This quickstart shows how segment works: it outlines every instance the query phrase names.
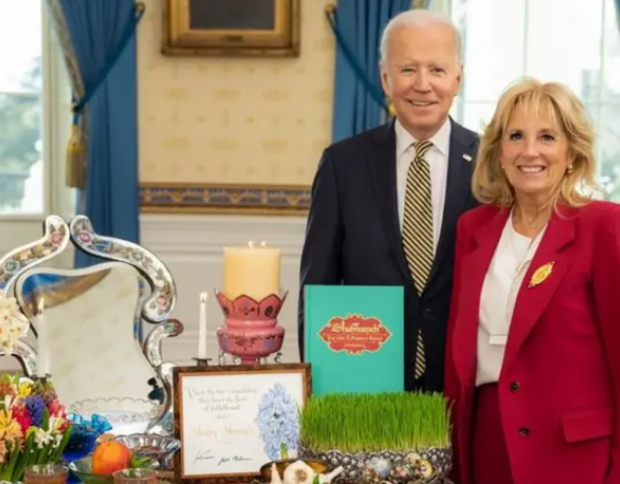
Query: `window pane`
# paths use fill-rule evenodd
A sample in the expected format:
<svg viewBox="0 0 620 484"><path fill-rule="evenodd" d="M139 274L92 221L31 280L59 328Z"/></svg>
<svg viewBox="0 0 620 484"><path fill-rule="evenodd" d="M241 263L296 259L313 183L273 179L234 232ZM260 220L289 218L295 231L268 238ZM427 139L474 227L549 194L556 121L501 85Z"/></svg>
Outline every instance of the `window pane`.
<svg viewBox="0 0 620 484"><path fill-rule="evenodd" d="M615 9L614 0L605 0L605 15L602 76L599 80L600 90L600 100L603 104L599 110L600 115L596 122L596 132L599 144L599 179L606 192L606 198L615 202L620 202L620 34Z"/></svg>
<svg viewBox="0 0 620 484"><path fill-rule="evenodd" d="M605 0L604 53L604 62L603 77L605 81L605 86L602 96L603 103L614 103L620 105L620 35L618 19L615 9L615 0Z"/></svg>
<svg viewBox="0 0 620 484"><path fill-rule="evenodd" d="M496 106L495 102L474 103L464 102L464 112L463 125L469 129L481 133L486 125L489 123L492 117Z"/></svg>
<svg viewBox="0 0 620 484"><path fill-rule="evenodd" d="M41 121L42 117L42 47L41 0L0 1L0 214L36 214L44 211L44 176Z"/></svg>
<svg viewBox="0 0 620 484"><path fill-rule="evenodd" d="M592 97L597 96L597 92L591 90L592 84L598 84L601 73L601 45L603 22L603 0L528 0L527 49L525 74L534 76L544 81L558 81L573 89L578 96L588 97L587 101L595 101Z"/></svg>
<svg viewBox="0 0 620 484"><path fill-rule="evenodd" d="M524 25L525 15L524 0L453 0L451 15L462 34L464 45L464 85L462 91L465 102L474 101L474 102L495 101L508 84L522 75L524 66Z"/></svg>
<svg viewBox="0 0 620 484"><path fill-rule="evenodd" d="M600 121L596 127L596 131L600 149L598 161L600 173L599 180L606 193L606 198L620 203L620 121L619 110L620 106L606 106L601 109Z"/></svg>

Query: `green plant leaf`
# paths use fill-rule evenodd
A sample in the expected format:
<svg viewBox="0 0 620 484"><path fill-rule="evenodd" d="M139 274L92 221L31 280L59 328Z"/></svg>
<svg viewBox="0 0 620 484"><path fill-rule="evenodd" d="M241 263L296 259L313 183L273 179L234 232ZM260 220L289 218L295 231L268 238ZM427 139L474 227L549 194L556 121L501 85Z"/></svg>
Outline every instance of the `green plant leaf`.
<svg viewBox="0 0 620 484"><path fill-rule="evenodd" d="M16 465L21 454L19 442L16 438L13 443L8 445L9 451L11 456L6 469L6 474L10 478L7 480L13 481L13 473Z"/></svg>
<svg viewBox="0 0 620 484"><path fill-rule="evenodd" d="M48 409L47 406L44 409L43 417L42 420L41 427L44 431L48 431L49 427L50 414Z"/></svg>
<svg viewBox="0 0 620 484"><path fill-rule="evenodd" d="M24 446L21 452L22 455L20 459L18 464L14 470L13 475L13 481L15 482L22 481L24 471L26 467L30 464L32 457L32 450L34 443L34 435L32 432L27 438L25 442Z"/></svg>
<svg viewBox="0 0 620 484"><path fill-rule="evenodd" d="M322 452L334 449L345 452L402 451L449 446L449 410L442 394L406 392L393 393L365 394L333 394L309 398L304 408L300 410L300 445L318 452Z"/></svg>
<svg viewBox="0 0 620 484"><path fill-rule="evenodd" d="M67 445L71 435L72 426L70 424L65 430L61 441L58 447L54 449L50 457L50 463L58 463Z"/></svg>
<svg viewBox="0 0 620 484"><path fill-rule="evenodd" d="M131 457L130 462L130 468L148 468L155 467L157 463L156 459L146 456L141 457L138 453L134 452Z"/></svg>

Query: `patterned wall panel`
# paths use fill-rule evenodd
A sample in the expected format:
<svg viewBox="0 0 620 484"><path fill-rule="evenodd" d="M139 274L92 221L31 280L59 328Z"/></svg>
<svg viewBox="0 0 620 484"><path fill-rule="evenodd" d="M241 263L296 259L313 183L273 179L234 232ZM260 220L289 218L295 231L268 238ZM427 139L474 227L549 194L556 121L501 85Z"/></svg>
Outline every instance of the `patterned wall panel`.
<svg viewBox="0 0 620 484"><path fill-rule="evenodd" d="M165 57L160 54L163 0L148 0L145 15L139 27L138 48L140 147L140 163L143 206L153 209L196 208L205 207L277 210L303 210L321 152L330 143L334 61L334 39L324 16L324 8L328 0L302 1L301 55L297 58L197 58Z"/></svg>

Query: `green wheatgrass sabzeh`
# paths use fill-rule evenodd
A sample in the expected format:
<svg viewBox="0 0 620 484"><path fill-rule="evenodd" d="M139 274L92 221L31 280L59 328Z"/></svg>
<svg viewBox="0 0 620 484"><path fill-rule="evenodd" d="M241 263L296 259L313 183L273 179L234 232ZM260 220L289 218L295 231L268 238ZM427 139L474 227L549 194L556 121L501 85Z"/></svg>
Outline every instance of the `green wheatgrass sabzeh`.
<svg viewBox="0 0 620 484"><path fill-rule="evenodd" d="M309 398L304 408L300 410L300 445L316 452L325 452L331 450L338 450L344 453L394 451L408 451L417 449L440 448L449 448L449 412L445 398L439 393L398 392L394 393L362 394L332 394Z"/></svg>

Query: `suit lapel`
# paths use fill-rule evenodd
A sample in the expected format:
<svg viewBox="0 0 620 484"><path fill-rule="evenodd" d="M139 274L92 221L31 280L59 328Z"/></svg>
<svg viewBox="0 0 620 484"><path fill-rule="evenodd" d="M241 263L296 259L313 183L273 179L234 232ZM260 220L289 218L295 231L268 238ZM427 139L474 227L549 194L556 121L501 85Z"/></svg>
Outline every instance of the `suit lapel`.
<svg viewBox="0 0 620 484"><path fill-rule="evenodd" d="M375 143L367 153L366 159L388 243L395 260L405 279L413 286L413 280L405 256L402 242L397 199L396 148L396 137L394 129L394 120L376 132L374 136ZM455 229L458 218L465 209L470 191L470 185L463 180L470 180L473 167L471 162L475 156L476 137L456 123L452 121L448 165L448 174L442 228L436 254L427 286L432 287L432 281L444 259L453 249Z"/></svg>
<svg viewBox="0 0 620 484"><path fill-rule="evenodd" d="M442 224L437 249L427 287L431 287L432 282L447 255L453 251L455 240L455 229L458 218L466 208L470 192L470 181L473 168L473 159L475 155L475 147L476 137L452 121L448 163L448 173Z"/></svg>
<svg viewBox="0 0 620 484"><path fill-rule="evenodd" d="M376 142L368 152L366 158L374 191L379 208L380 215L389 247L398 266L406 280L413 286L413 280L408 267L402 244L397 202L396 147L396 137L394 129L394 120L376 133L374 138Z"/></svg>
<svg viewBox="0 0 620 484"><path fill-rule="evenodd" d="M474 232L474 249L463 257L461 268L459 306L455 309L459 316L459 323L455 327L452 351L458 374L464 386L472 386L475 373L477 357L477 333L479 321L479 310L483 283L507 219L509 210L498 210L486 223Z"/></svg>
<svg viewBox="0 0 620 484"><path fill-rule="evenodd" d="M502 370L502 373L509 369L516 358L524 342L551 300L570 264L570 258L560 250L572 242L575 236L575 221L576 211L563 209L561 215L553 214L545 233L526 273L518 293L509 332ZM538 271L551 263L551 272L536 285L531 284L533 275Z"/></svg>

